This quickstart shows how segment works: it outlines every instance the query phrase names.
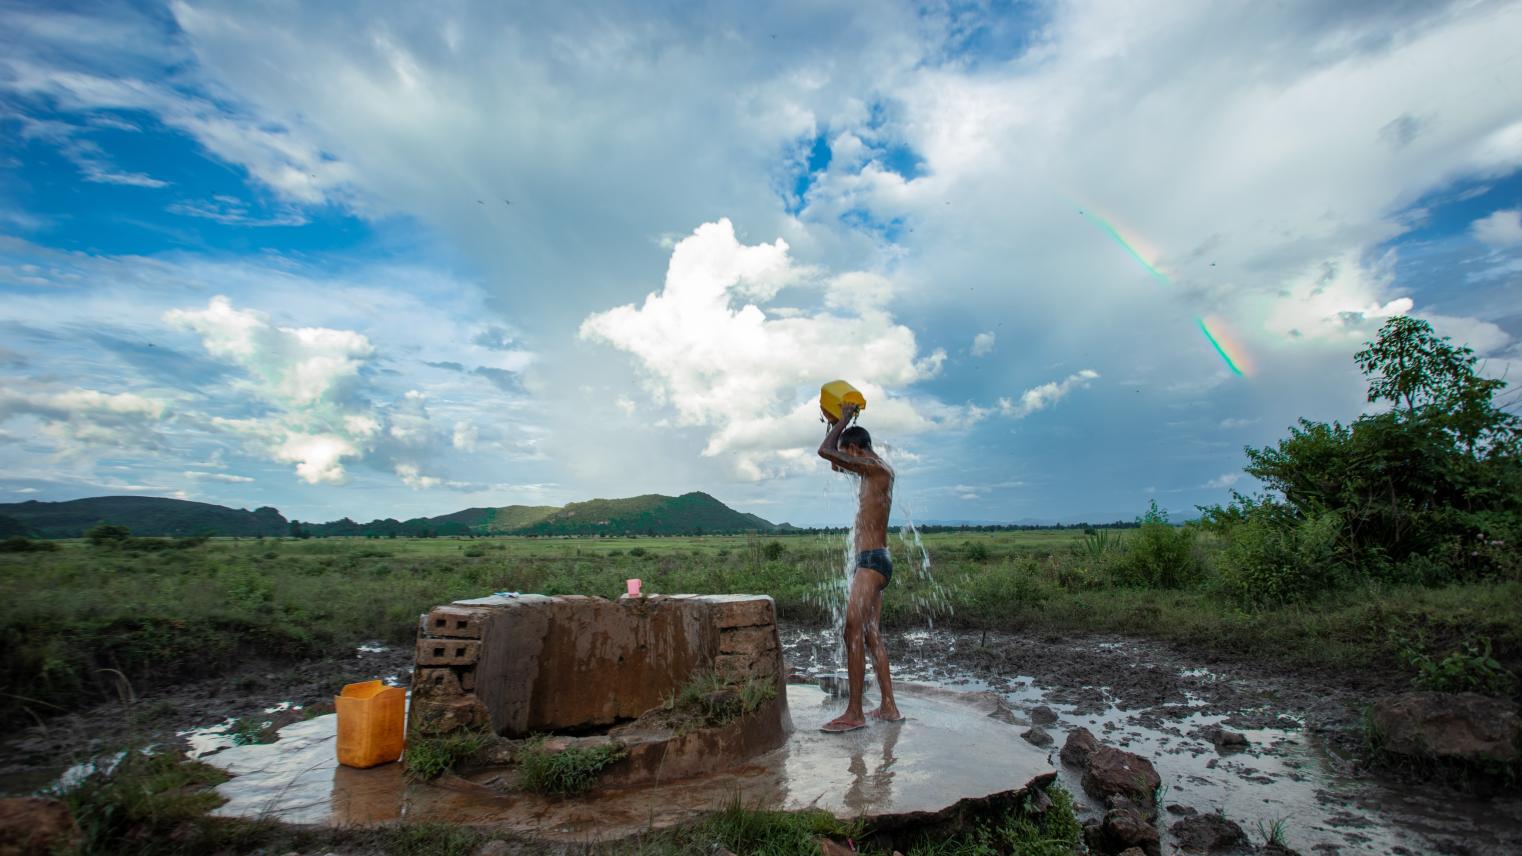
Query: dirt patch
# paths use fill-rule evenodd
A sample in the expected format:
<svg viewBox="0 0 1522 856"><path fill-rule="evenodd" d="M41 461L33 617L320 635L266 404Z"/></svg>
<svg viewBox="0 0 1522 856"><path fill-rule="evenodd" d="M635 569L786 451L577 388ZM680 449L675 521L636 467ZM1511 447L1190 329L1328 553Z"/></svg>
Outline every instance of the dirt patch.
<svg viewBox="0 0 1522 856"><path fill-rule="evenodd" d="M1419 842L1419 852L1522 853L1522 794L1512 792L1487 800L1439 786L1400 780L1364 765L1363 711L1375 696L1406 687L1408 676L1391 670L1343 674L1330 670L1294 670L1174 648L1154 641L1102 636L1063 637L939 629L886 635L895 678L996 693L1007 703L1012 721L1023 726L1058 716L1047 728L1058 747L1075 729L1088 728L1100 743L1133 752L1152 761L1162 780L1154 797L1183 813L1224 814L1258 843L1280 834L1299 852L1387 853L1404 842ZM827 630L792 628L783 632L784 656L791 670L807 674L836 673L839 646ZM1059 766L1061 784L1080 796L1079 815L1100 822L1107 807L1082 795L1081 767ZM1163 834L1164 850L1175 844L1169 831Z"/></svg>
<svg viewBox="0 0 1522 856"><path fill-rule="evenodd" d="M0 793L25 794L53 783L65 768L128 746L158 745L191 748L189 740L179 732L218 725L230 719L247 720L250 738L257 739L258 726L270 721L270 730L308 715L332 711L332 698L347 683L378 678L405 685L411 680L413 649L376 646L366 646L345 657L289 663L250 662L228 674L149 692L128 703L109 703L46 720L0 742Z"/></svg>

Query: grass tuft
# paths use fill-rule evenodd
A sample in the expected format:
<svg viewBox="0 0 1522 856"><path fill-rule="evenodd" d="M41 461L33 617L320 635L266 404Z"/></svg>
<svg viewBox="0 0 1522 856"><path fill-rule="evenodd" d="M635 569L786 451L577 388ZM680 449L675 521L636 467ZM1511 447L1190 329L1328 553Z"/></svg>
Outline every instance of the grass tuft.
<svg viewBox="0 0 1522 856"><path fill-rule="evenodd" d="M587 747L572 746L555 753L545 748L545 737L529 743L517 756L519 786L532 792L562 796L581 794L591 789L596 783L603 769L621 759L625 753L622 747L615 744Z"/></svg>
<svg viewBox="0 0 1522 856"><path fill-rule="evenodd" d="M479 731L458 731L440 736L409 735L403 758L407 777L414 781L428 781L436 778L453 768L457 764L475 757L491 744L494 738L491 734Z"/></svg>

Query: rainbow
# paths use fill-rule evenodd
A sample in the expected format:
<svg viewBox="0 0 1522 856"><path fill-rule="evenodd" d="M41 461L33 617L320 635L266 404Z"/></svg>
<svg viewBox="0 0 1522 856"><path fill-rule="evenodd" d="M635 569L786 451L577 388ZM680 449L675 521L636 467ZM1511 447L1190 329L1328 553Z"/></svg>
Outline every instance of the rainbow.
<svg viewBox="0 0 1522 856"><path fill-rule="evenodd" d="M1223 324L1218 319L1208 319L1204 317L1196 317L1195 322L1203 336L1233 375L1240 377L1245 376L1248 363L1245 357L1245 350L1222 333ZM1124 237L1116 227L1101 217L1080 208L1078 213L1108 235L1153 278L1163 285L1173 285L1168 276L1144 256L1140 250ZM1217 329L1213 331L1210 326L1213 320Z"/></svg>

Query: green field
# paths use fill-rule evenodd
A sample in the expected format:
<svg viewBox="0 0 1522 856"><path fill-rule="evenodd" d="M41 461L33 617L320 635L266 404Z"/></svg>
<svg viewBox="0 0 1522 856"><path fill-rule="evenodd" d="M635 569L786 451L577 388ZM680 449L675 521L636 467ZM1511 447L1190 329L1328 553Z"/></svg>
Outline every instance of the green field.
<svg viewBox="0 0 1522 856"><path fill-rule="evenodd" d="M418 614L439 603L501 591L618 595L628 577L643 578L646 592L763 593L775 596L783 621L825 625L841 584L846 541L842 535L580 539L225 539L173 550L60 541L57 551L0 554L0 665L4 721L31 721L121 694L124 679L136 692L228 670L251 658L328 657L363 641L410 644ZM1188 586L1164 589L1125 584L1114 568L1137 533L1107 533L1103 544L1075 529L984 533L936 533L923 538L932 560L929 576L918 571L905 544L893 539L898 570L883 606L887 628L934 625L1048 633L1119 633L1166 640L1209 652L1282 664L1356 669L1394 666L1401 639L1422 637L1437 655L1465 640L1488 639L1513 672L1522 643L1522 586L1515 581L1478 582L1440 587L1370 585L1337 592L1316 603L1245 612L1220 590L1209 570L1217 546L1203 533L1193 544L1207 574Z"/></svg>

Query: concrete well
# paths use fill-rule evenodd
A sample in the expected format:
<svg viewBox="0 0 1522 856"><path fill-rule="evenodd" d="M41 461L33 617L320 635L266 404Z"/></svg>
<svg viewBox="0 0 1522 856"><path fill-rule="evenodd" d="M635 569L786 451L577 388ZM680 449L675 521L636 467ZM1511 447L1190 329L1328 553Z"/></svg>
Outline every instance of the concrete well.
<svg viewBox="0 0 1522 856"><path fill-rule="evenodd" d="M772 599L766 596L661 595L612 601L597 597L522 595L463 600L433 609L420 620L409 725L415 734L439 735L463 728L486 728L506 738L541 733L584 735L605 732L653 710L695 676L709 670L741 681L753 678L776 682L777 698L750 716L746 733L733 737L735 750L745 755L771 750L784 741L788 723L786 693Z"/></svg>

